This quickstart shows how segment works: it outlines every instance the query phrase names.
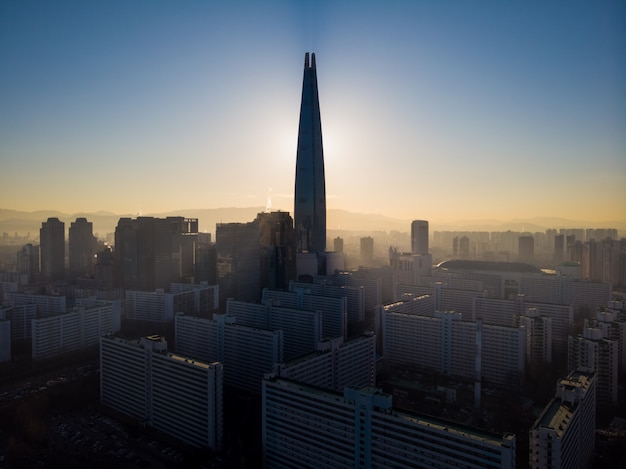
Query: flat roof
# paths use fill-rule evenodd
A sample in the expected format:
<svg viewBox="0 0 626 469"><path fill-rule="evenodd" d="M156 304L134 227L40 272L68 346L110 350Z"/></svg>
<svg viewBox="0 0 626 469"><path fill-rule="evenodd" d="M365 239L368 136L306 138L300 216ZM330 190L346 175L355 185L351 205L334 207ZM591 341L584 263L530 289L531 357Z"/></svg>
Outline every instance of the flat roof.
<svg viewBox="0 0 626 469"><path fill-rule="evenodd" d="M506 446L515 439L515 435L511 433L499 434L478 429L451 421L411 412L392 409L391 415L398 418L439 430L457 434L464 437L493 444L497 446ZM286 386L313 393L331 400L343 403L347 403L348 400L344 398L343 394L330 390L306 384L301 382L283 378L274 377L266 380ZM362 387L371 393L384 394L379 388Z"/></svg>

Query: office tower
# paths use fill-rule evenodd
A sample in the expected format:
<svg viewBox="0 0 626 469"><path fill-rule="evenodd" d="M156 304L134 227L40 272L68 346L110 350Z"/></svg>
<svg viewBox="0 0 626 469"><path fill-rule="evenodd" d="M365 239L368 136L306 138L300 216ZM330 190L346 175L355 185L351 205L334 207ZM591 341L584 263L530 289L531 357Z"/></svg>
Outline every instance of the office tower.
<svg viewBox="0 0 626 469"><path fill-rule="evenodd" d="M342 394L282 378L270 378L263 381L262 411L262 430L263 462L265 467L304 468L335 468L339 467L378 468L388 467L403 468L429 467L502 468L515 467L515 435L488 433L429 416L393 409L392 396L372 387L346 387Z"/></svg>
<svg viewBox="0 0 626 469"><path fill-rule="evenodd" d="M534 260L534 238L528 234L524 236L520 236L518 241L519 247L518 245L519 260L523 262L527 262L532 263Z"/></svg>
<svg viewBox="0 0 626 469"><path fill-rule="evenodd" d="M339 237L336 237L333 241L333 247L335 252L343 252L344 245L344 241L343 238Z"/></svg>
<svg viewBox="0 0 626 469"><path fill-rule="evenodd" d="M429 226L428 221L420 220L414 220L411 224L411 252L414 254L429 254Z"/></svg>
<svg viewBox="0 0 626 469"><path fill-rule="evenodd" d="M167 342L160 336L143 337L139 340L127 340L109 335L100 338L100 403L143 422L194 447L208 447L215 451L221 450L223 438L223 365L217 362L205 363L167 352Z"/></svg>
<svg viewBox="0 0 626 469"><path fill-rule="evenodd" d="M39 273L39 259L40 251L39 246L34 246L29 243L22 247L17 254L17 271L21 273L25 273L29 275L29 281L32 282Z"/></svg>
<svg viewBox="0 0 626 469"><path fill-rule="evenodd" d="M315 54L305 53L304 72L299 125L295 183L294 217L296 238L297 252L322 253L326 248L326 208L324 162L316 66Z"/></svg>
<svg viewBox="0 0 626 469"><path fill-rule="evenodd" d="M258 301L261 292L260 273L260 253L259 230L258 222L254 221L246 223L220 223L216 225L217 279L222 299L220 305L223 306L228 298L233 298L244 301Z"/></svg>
<svg viewBox="0 0 626 469"><path fill-rule="evenodd" d="M242 223L220 223L216 225L216 251L217 283L220 287L221 307L225 306L225 301L229 298L245 301L258 301L263 288L287 289L290 280L296 277L296 263L295 242L292 218L287 212L260 212L252 222Z"/></svg>
<svg viewBox="0 0 626 469"><path fill-rule="evenodd" d="M207 282L208 285L213 285L217 284L217 252L215 243L211 242L211 233L198 233L198 242L196 250L195 277L195 282L198 283Z"/></svg>
<svg viewBox="0 0 626 469"><path fill-rule="evenodd" d="M51 217L45 222L43 222L40 231L40 253L41 259L40 270L45 280L58 280L64 278L65 268L65 252L64 223L55 217Z"/></svg>
<svg viewBox="0 0 626 469"><path fill-rule="evenodd" d="M193 279L195 267L194 256L198 230L198 220L179 217L156 218L152 217L140 217L136 219L120 218L115 233L115 282L117 287L132 290L152 291L157 288L166 288L173 282L189 282Z"/></svg>
<svg viewBox="0 0 626 469"><path fill-rule="evenodd" d="M296 267L295 234L292 219L288 212L275 211L259 213L256 219L259 225L260 241L260 253L261 257L260 266L260 280L261 288L279 289L286 290L290 281L296 279Z"/></svg>
<svg viewBox="0 0 626 469"><path fill-rule="evenodd" d="M366 237L360 238L360 258L362 263L366 265L371 265L374 257L374 239L368 236Z"/></svg>
<svg viewBox="0 0 626 469"><path fill-rule="evenodd" d="M86 218L78 217L76 221L71 223L69 230L69 271L73 274L93 274L94 266L93 258L95 243L95 239L93 235L93 224L87 221Z"/></svg>
<svg viewBox="0 0 626 469"><path fill-rule="evenodd" d="M589 466L594 449L595 439L596 415L595 405L596 393L596 378L593 373L578 371L573 371L565 378L560 380L557 384L556 396L549 403L534 423L529 432L529 467L533 469L554 468L584 468Z"/></svg>
<svg viewBox="0 0 626 469"><path fill-rule="evenodd" d="M96 262L94 267L95 273L95 277L98 287L104 289L109 289L113 288L114 282L114 256L110 247L107 246L96 254Z"/></svg>

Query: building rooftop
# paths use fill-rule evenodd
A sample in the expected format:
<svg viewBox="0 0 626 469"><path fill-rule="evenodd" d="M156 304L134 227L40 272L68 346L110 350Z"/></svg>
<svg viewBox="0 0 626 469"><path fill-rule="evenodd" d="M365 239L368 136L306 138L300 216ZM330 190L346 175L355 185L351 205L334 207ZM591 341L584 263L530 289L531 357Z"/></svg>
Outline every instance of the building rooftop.
<svg viewBox="0 0 626 469"><path fill-rule="evenodd" d="M552 430L556 433L557 437L561 438L570 422L577 404L571 405L563 402L558 398L554 398L544 410L535 423L534 428L538 429L541 427Z"/></svg>
<svg viewBox="0 0 626 469"><path fill-rule="evenodd" d="M511 433L499 434L481 430L473 427L438 418L407 411L400 411L392 409L390 415L413 423L448 432L479 441L498 446L510 447L515 442L515 435ZM272 377L268 380L274 382L283 386L314 393L323 398L339 402L346 403L350 401L344 395L330 390L283 378ZM365 387L360 389L373 395L388 396L378 388Z"/></svg>
<svg viewBox="0 0 626 469"><path fill-rule="evenodd" d="M500 272L523 273L541 273L541 270L536 267L526 263L518 262L505 262L493 261L471 260L450 260L442 262L436 266L437 269L446 270L482 271L489 272Z"/></svg>

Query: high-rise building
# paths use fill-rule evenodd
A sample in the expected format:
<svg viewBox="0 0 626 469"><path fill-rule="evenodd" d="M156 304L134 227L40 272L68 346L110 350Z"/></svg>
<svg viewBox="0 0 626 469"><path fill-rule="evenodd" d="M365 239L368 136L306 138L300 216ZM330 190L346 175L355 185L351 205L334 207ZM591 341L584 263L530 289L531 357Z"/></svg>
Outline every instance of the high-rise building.
<svg viewBox="0 0 626 469"><path fill-rule="evenodd" d="M374 256L374 239L369 236L360 238L360 254L361 262L366 265L370 265L372 263Z"/></svg>
<svg viewBox="0 0 626 469"><path fill-rule="evenodd" d="M220 287L221 307L225 306L225 301L229 298L245 301L259 301L263 288L287 289L290 280L294 280L296 273L296 262L293 223L288 212L260 212L252 222L242 223L220 223L216 225L216 247L217 283Z"/></svg>
<svg viewBox="0 0 626 469"><path fill-rule="evenodd" d="M29 275L31 282L36 277L39 272L39 246L34 246L29 243L22 247L17 254L17 271L21 273L25 273Z"/></svg>
<svg viewBox="0 0 626 469"><path fill-rule="evenodd" d="M275 211L259 213L256 219L259 225L261 257L261 288L279 289L283 290L287 289L290 281L296 279L296 267L295 238L293 224L293 220L288 212Z"/></svg>
<svg viewBox="0 0 626 469"><path fill-rule="evenodd" d="M515 467L516 437L512 434L499 434L481 431L433 417L403 411L393 408L392 396L372 387L346 387L342 394L287 379L271 378L263 380L262 411L262 434L264 467L303 468L326 468L349 467L372 468L392 467L397 468L436 467L494 468Z"/></svg>
<svg viewBox="0 0 626 469"><path fill-rule="evenodd" d="M534 240L533 236L529 235L519 236L518 244L519 260L525 262L534 262Z"/></svg>
<svg viewBox="0 0 626 469"><path fill-rule="evenodd" d="M46 280L51 280L61 279L64 275L65 271L65 224L55 217L51 217L45 222L43 222L40 231L41 272Z"/></svg>
<svg viewBox="0 0 626 469"><path fill-rule="evenodd" d="M140 217L136 219L120 218L115 233L115 278L116 286L132 290L152 291L157 288L166 288L173 282L188 281L193 280L195 267L194 256L198 232L198 220L179 217L156 218L152 217Z"/></svg>
<svg viewBox="0 0 626 469"><path fill-rule="evenodd" d="M303 84L298 137L295 186L294 216L297 248L298 252L306 252L319 253L324 252L326 247L326 209L324 164L320 113L315 54L305 53Z"/></svg>
<svg viewBox="0 0 626 469"><path fill-rule="evenodd" d="M458 253L460 258L463 259L469 259L470 255L470 240L467 236L463 236L459 239L458 246Z"/></svg>
<svg viewBox="0 0 626 469"><path fill-rule="evenodd" d="M71 223L69 230L69 271L74 274L92 274L94 269L93 255L94 255L95 240L93 234L93 224L87 221L86 218L78 217L76 221Z"/></svg>
<svg viewBox="0 0 626 469"><path fill-rule="evenodd" d="M428 234L429 226L428 221L420 220L414 220L411 224L411 252L414 254L429 254L429 232Z"/></svg>
<svg viewBox="0 0 626 469"><path fill-rule="evenodd" d="M619 345L618 340L609 339L605 337L606 328L586 324L583 330L583 334L569 337L568 369L595 372L597 385L596 403L599 410L604 410L610 409L618 404Z"/></svg>
<svg viewBox="0 0 626 469"><path fill-rule="evenodd" d="M160 336L143 337L139 340L127 340L109 335L100 337L100 402L141 422L145 423L194 447L208 447L218 452L221 448L223 439L223 366L220 362L205 363L179 355L167 352L167 342Z"/></svg>
<svg viewBox="0 0 626 469"><path fill-rule="evenodd" d="M596 422L595 402L596 396L596 379L593 372L574 371L557 383L556 397L550 401L531 428L529 434L529 465L530 469L551 468L581 468L588 467L593 454Z"/></svg>
<svg viewBox="0 0 626 469"><path fill-rule="evenodd" d="M283 330L276 330L258 329L237 324L235 317L226 315L215 315L212 320L177 313L175 317L175 334L178 353L205 361L218 361L224 365L224 382L228 385L251 392L260 392L263 376L273 370L274 364L283 362Z"/></svg>
<svg viewBox="0 0 626 469"><path fill-rule="evenodd" d="M564 258L565 238L564 234L559 234L554 236L554 255L553 259L555 264L562 263Z"/></svg>

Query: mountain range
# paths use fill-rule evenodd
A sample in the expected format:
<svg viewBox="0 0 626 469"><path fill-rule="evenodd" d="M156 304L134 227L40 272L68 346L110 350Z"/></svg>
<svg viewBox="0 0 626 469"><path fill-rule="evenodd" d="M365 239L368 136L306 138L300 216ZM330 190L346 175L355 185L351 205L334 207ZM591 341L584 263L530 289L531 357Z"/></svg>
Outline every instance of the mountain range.
<svg viewBox="0 0 626 469"><path fill-rule="evenodd" d="M0 232L23 235L29 233L36 238L42 222L51 217L56 217L65 222L67 230L71 222L78 217L84 217L94 225L94 232L103 237L108 233L113 233L120 217L153 216L157 217L180 216L191 218L198 218L200 231L214 233L216 223L243 222L253 221L257 214L264 211L264 207L229 207L225 208L199 209L183 209L169 212L138 214L119 214L103 211L84 213L67 213L51 210L40 210L32 212L0 209ZM510 231L542 232L549 228L616 228L622 236L626 235L626 220L599 222L590 222L582 220L572 220L561 218L536 217L525 219L496 220L492 219L464 220L442 223L430 222L431 231ZM370 214L356 213L339 209L327 209L327 230L332 231L354 231L365 232L386 231L409 232L411 221L388 217L380 214Z"/></svg>

